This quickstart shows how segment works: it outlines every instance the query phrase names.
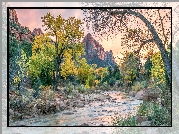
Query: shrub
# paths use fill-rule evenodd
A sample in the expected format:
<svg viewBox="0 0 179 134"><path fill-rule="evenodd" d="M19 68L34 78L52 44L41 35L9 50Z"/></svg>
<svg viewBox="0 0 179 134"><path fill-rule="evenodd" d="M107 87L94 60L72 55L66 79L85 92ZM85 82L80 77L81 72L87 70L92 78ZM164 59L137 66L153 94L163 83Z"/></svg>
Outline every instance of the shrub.
<svg viewBox="0 0 179 134"><path fill-rule="evenodd" d="M83 93L87 91L87 90L84 85L78 85L76 88L77 91L78 89L79 93Z"/></svg>
<svg viewBox="0 0 179 134"><path fill-rule="evenodd" d="M74 89L75 91L74 87L75 86L70 83L69 82L66 86L65 88L64 86L64 92L67 94L73 93L72 92Z"/></svg>
<svg viewBox="0 0 179 134"><path fill-rule="evenodd" d="M134 83L134 86L132 86L132 90L137 91L139 91L147 87L147 82L146 81L138 82L138 81Z"/></svg>
<svg viewBox="0 0 179 134"><path fill-rule="evenodd" d="M110 86L114 86L115 82L115 79L113 77L109 79L109 84Z"/></svg>
<svg viewBox="0 0 179 134"><path fill-rule="evenodd" d="M123 86L123 81L122 80L118 80L115 82L115 86L118 87L118 88Z"/></svg>
<svg viewBox="0 0 179 134"><path fill-rule="evenodd" d="M144 88L147 88L148 85L147 81L142 81L141 84Z"/></svg>
<svg viewBox="0 0 179 134"><path fill-rule="evenodd" d="M134 116L129 116L128 118L124 118L118 117L114 120L113 124L116 126L137 126L138 125L136 120Z"/></svg>
<svg viewBox="0 0 179 134"><path fill-rule="evenodd" d="M152 121L152 124L150 125L154 126L169 125L171 125L171 113L169 113L168 109L159 105L160 104L154 103L144 102L140 107L137 114L140 116L145 116L149 118L147 119Z"/></svg>

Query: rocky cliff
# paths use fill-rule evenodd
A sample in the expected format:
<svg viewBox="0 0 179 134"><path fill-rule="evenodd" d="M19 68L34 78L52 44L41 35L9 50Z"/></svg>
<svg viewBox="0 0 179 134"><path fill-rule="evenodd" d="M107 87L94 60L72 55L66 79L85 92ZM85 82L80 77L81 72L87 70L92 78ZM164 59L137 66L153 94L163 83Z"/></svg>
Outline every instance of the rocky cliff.
<svg viewBox="0 0 179 134"><path fill-rule="evenodd" d="M112 50L108 51L110 52L104 50L104 49L101 44L94 39L90 33L88 33L83 40L83 42L85 45L85 51L86 53L85 58L87 59L88 63L93 64L97 64L98 67L105 67L109 66L113 67L117 64L114 59Z"/></svg>
<svg viewBox="0 0 179 134"><path fill-rule="evenodd" d="M15 36L16 37L19 42L20 40L20 42L24 40L25 41L30 42L28 43L32 42L33 38L37 35L43 34L42 30L40 28L36 28L31 32L28 27L24 26L20 26L22 25L19 23L16 11L13 9L9 9L9 32L13 35L11 36Z"/></svg>

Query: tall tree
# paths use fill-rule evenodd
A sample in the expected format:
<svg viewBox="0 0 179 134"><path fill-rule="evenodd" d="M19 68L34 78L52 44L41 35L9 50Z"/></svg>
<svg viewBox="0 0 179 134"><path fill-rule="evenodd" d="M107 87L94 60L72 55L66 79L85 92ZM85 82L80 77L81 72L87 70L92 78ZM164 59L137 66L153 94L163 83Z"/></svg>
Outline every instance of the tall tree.
<svg viewBox="0 0 179 134"><path fill-rule="evenodd" d="M81 27L82 23L81 20L75 19L75 17L71 17L68 19L67 20L63 19L61 15L57 16L56 18L52 15L49 13L48 13L43 17L41 18L43 23L44 23L43 27L45 27L45 31L47 31L48 35L49 35L55 38L55 51L56 55L55 62L55 66L56 74L54 82L54 90L56 90L59 79L59 75L61 63L63 62L64 56L64 52L69 49L73 49L74 45L80 43L80 40L84 33L81 31L83 30Z"/></svg>
<svg viewBox="0 0 179 134"><path fill-rule="evenodd" d="M121 65L121 72L123 76L124 82L125 82L129 85L132 85L135 79L136 79L139 72L138 73L139 63L140 63L138 58L132 53L130 52L131 53L126 53L126 54L123 59L123 63Z"/></svg>
<svg viewBox="0 0 179 134"><path fill-rule="evenodd" d="M122 31L126 31L127 35L126 37L131 37L129 38L124 38L125 45L129 48L137 47L139 49L135 52L139 53L141 49L145 46L147 47L151 46L155 44L158 48L161 54L162 59L164 63L165 69L170 82L171 84L171 67L170 60L167 53L166 46L169 45L171 36L171 9L166 10L164 9L115 9L109 8L111 9L83 9L85 15L85 19L83 19L87 22L88 28L91 24L92 22L92 27L95 33L98 33L98 35L102 35L103 37L106 35L111 37L112 34L117 34ZM135 24L138 29L130 30L133 25L134 28ZM139 27L145 30L145 37L140 28ZM129 41L132 37L134 40ZM128 25L130 24L131 26ZM136 42L138 43L133 43Z"/></svg>
<svg viewBox="0 0 179 134"><path fill-rule="evenodd" d="M28 63L28 74L32 80L33 87L34 87L38 84L35 83L39 83L36 81L41 81L41 84L46 86L47 85L51 85L52 83L53 77L53 72L55 69L54 60L56 56L55 53L55 48L54 44L51 43L51 39L46 35L42 35L42 34L40 35L35 37L33 42L31 43L33 44L32 49L32 55L29 59ZM39 85L40 87L40 84Z"/></svg>

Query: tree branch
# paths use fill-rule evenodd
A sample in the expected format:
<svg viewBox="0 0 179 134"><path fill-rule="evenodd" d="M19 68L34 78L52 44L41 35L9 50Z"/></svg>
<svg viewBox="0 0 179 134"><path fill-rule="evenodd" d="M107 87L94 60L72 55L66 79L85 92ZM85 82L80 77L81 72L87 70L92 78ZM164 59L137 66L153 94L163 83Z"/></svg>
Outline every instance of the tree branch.
<svg viewBox="0 0 179 134"><path fill-rule="evenodd" d="M145 41L143 41L143 42L140 46L138 50L136 51L134 52L138 54L139 54L140 51L144 45L150 42L154 42L154 39L149 39Z"/></svg>
<svg viewBox="0 0 179 134"><path fill-rule="evenodd" d="M163 35L165 38L164 44L166 44L167 40L167 38L164 32L164 30L163 19L162 19L160 14L159 9L157 10L160 18L162 28L163 34Z"/></svg>

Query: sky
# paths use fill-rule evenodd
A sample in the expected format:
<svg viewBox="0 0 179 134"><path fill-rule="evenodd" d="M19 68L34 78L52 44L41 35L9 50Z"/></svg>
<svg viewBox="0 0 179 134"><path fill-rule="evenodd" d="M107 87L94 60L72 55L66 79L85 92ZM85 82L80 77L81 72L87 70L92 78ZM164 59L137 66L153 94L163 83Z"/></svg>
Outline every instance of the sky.
<svg viewBox="0 0 179 134"><path fill-rule="evenodd" d="M82 11L79 9L15 9L16 11L19 23L23 26L27 26L32 32L35 28L41 28L44 33L44 27L42 27L43 22L42 24L41 18L49 12L56 17L61 14L63 18L67 19L70 17L74 17L74 16L78 19L83 19L83 11ZM117 37L113 39L109 39L101 40L98 38L94 37L104 48L105 51L109 51L111 50L113 51L113 55L115 56L119 53L121 52L122 48L120 45L120 35L117 36ZM87 35L87 33L92 33L92 31L88 30L85 27L84 31L84 35Z"/></svg>
<svg viewBox="0 0 179 134"><path fill-rule="evenodd" d="M42 24L41 18L49 12L56 17L58 15L62 15L63 18L67 19L70 17L74 17L74 15L77 19L81 19L82 20L84 16L83 15L83 11L79 9L15 9L17 14L18 20L21 24L23 26L27 26L32 31L36 28L41 28L43 31L44 29L42 26L43 22ZM23 3L13 2L9 2L7 3L11 6L9 7L40 7L44 6L51 7L72 7L77 6L75 7L79 7L83 6L79 3L77 2L51 2L45 3L44 1L43 5L41 2L27 2ZM121 44L121 36L119 33L116 37L107 40L106 38L103 40L99 40L98 36L94 38L103 46L105 51L113 50L113 55L116 56L122 57L123 56L119 53L122 52L123 52L123 50L120 44ZM92 31L90 31L85 28L84 29L84 35L86 35L88 33L92 33ZM152 19L155 20L155 18ZM131 24L134 25L136 24Z"/></svg>

